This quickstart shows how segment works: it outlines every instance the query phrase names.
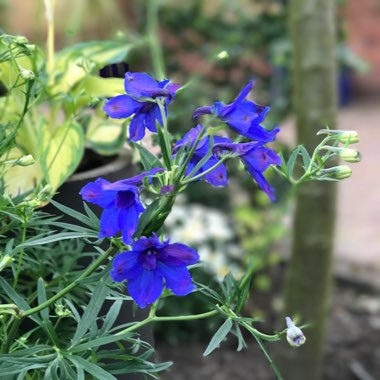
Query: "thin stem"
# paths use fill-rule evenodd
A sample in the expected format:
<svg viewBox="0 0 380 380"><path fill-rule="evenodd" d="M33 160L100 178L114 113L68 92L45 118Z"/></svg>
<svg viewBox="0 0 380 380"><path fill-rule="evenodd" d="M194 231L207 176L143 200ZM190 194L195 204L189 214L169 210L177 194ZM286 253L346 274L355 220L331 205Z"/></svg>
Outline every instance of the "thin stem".
<svg viewBox="0 0 380 380"><path fill-rule="evenodd" d="M179 321L183 321L203 319L209 318L214 316L218 314L218 310L214 310L207 312L193 315L173 316L151 316L144 320L136 323L133 325L115 334L115 336L123 335L129 332L132 332L150 323L155 322L162 322Z"/></svg>
<svg viewBox="0 0 380 380"><path fill-rule="evenodd" d="M277 380L283 380L283 378L278 368L269 354L260 338L255 334L251 331L249 330L254 337L258 344L268 361L270 365L276 376Z"/></svg>
<svg viewBox="0 0 380 380"><path fill-rule="evenodd" d="M156 0L147 0L147 33L151 56L155 73L156 79L161 81L165 79L165 68L162 50L161 44L159 38L159 29L158 20L159 2Z"/></svg>
<svg viewBox="0 0 380 380"><path fill-rule="evenodd" d="M13 284L13 288L15 289L17 285L19 277L21 271L21 267L23 259L24 253L24 248L21 248L20 255L19 253L18 263L17 267ZM26 223L25 216L24 214L24 219L22 225L22 232L21 245L25 242L26 236Z"/></svg>
<svg viewBox="0 0 380 380"><path fill-rule="evenodd" d="M163 144L164 146L162 150L164 161L169 171L170 169L171 171L172 161L172 151L170 141L170 135L168 130L167 119L167 118L164 105L161 101L158 101L157 103L160 109L161 116L163 123L163 127L161 130L163 138ZM158 129L162 127L158 125Z"/></svg>
<svg viewBox="0 0 380 380"><path fill-rule="evenodd" d="M76 279L74 281L48 300L37 306L26 311L22 311L20 318L24 318L36 313L40 311L49 306L56 301L61 298L80 283L82 280L92 274L110 255L114 253L114 247L110 246L106 252L102 255L91 265Z"/></svg>
<svg viewBox="0 0 380 380"><path fill-rule="evenodd" d="M45 4L45 9L48 27L47 34L47 69L48 73L51 73L53 69L54 65L54 49L55 51L54 44L54 16L55 0L44 0Z"/></svg>
<svg viewBox="0 0 380 380"><path fill-rule="evenodd" d="M183 185L194 181L195 181L203 177L207 174L211 172L224 163L229 157L223 157L214 165L208 169L197 175L188 179L186 179L180 183Z"/></svg>
<svg viewBox="0 0 380 380"><path fill-rule="evenodd" d="M182 169L177 177L177 181L179 184L182 177L186 171L188 165L190 161L193 156L196 149L200 141L203 137L203 135L207 127L204 124L189 152L187 156L185 161L182 166Z"/></svg>

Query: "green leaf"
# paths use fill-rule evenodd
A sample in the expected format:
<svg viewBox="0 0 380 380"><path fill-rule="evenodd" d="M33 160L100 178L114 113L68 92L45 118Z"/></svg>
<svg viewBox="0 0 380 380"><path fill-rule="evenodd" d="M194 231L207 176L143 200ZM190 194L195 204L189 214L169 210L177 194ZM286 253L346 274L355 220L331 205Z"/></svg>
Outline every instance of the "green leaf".
<svg viewBox="0 0 380 380"><path fill-rule="evenodd" d="M52 134L44 124L42 131L44 131L41 144L41 153L38 159L45 178L53 188L55 190L72 174L79 165L84 151L84 139L83 128L74 120L68 119L61 125L56 127Z"/></svg>
<svg viewBox="0 0 380 380"><path fill-rule="evenodd" d="M238 344L237 351L241 351L242 349L247 347L247 345L244 338L242 334L239 326L238 323L235 323L235 334L238 340Z"/></svg>
<svg viewBox="0 0 380 380"><path fill-rule="evenodd" d="M70 352L75 353L88 350L92 348L99 348L103 345L115 342L121 340L126 340L124 339L133 335L129 333L126 333L122 335L118 335L108 336L102 337L91 340L88 342L80 344L70 349Z"/></svg>
<svg viewBox="0 0 380 380"><path fill-rule="evenodd" d="M37 287L38 303L40 304L44 303L47 299L46 294L44 282L44 280L40 277L37 282ZM40 313L42 320L47 321L49 320L49 308L47 307L40 311Z"/></svg>
<svg viewBox="0 0 380 380"><path fill-rule="evenodd" d="M211 340L208 346L203 354L203 356L207 356L220 346L220 344L224 339L230 331L233 325L233 323L231 319L227 319L220 327L214 335Z"/></svg>
<svg viewBox="0 0 380 380"><path fill-rule="evenodd" d="M82 368L96 379L103 380L117 380L117 378L112 375L99 366L92 363L80 357L75 355L71 355L71 356L66 357L77 366L81 367Z"/></svg>
<svg viewBox="0 0 380 380"><path fill-rule="evenodd" d="M302 144L300 147L300 151L299 153L301 154L303 162L303 165L305 169L308 168L311 160L311 158L308 152L304 146Z"/></svg>
<svg viewBox="0 0 380 380"><path fill-rule="evenodd" d="M153 154L148 150L139 144L136 143L131 141L130 144L131 145L138 150L140 155L141 163L143 166L144 170L150 170L153 168L157 167L162 168L163 166L159 159Z"/></svg>
<svg viewBox="0 0 380 380"><path fill-rule="evenodd" d="M70 239L83 238L94 238L98 236L93 232L89 233L73 232L64 232L38 239L31 239L20 245L17 247L20 248L33 246L37 246L47 244L58 241Z"/></svg>
<svg viewBox="0 0 380 380"><path fill-rule="evenodd" d="M72 341L71 347L76 346L82 338L90 328L95 323L99 312L109 291L108 286L107 288L101 280L97 285L92 296L90 301L78 325Z"/></svg>
<svg viewBox="0 0 380 380"><path fill-rule="evenodd" d="M4 291L7 296L17 305L20 309L25 311L30 309L30 307L26 300L13 289L7 282L4 278L0 277L0 286ZM30 318L40 325L41 324L41 320L35 315L31 315Z"/></svg>
<svg viewBox="0 0 380 380"><path fill-rule="evenodd" d="M296 161L301 148L301 146L299 146L295 149L294 149L289 158L287 162L287 168L288 176L291 177L292 177Z"/></svg>
<svg viewBox="0 0 380 380"><path fill-rule="evenodd" d="M147 207L140 217L138 227L134 235L135 237L139 237L145 228L151 220L151 218L154 212L160 207L160 203L161 199L158 198L149 205Z"/></svg>
<svg viewBox="0 0 380 380"><path fill-rule="evenodd" d="M63 205L51 199L50 203L65 214L96 230L97 229L99 229L99 222L96 216L86 204L84 203L85 210L88 216L89 217L87 217L81 213L73 209Z"/></svg>
<svg viewBox="0 0 380 380"><path fill-rule="evenodd" d="M122 304L123 306L123 301L121 300L116 300L111 307L108 312L106 316L103 324L101 329L100 330L100 334L102 335L110 331L110 330L113 326L116 320L119 315Z"/></svg>

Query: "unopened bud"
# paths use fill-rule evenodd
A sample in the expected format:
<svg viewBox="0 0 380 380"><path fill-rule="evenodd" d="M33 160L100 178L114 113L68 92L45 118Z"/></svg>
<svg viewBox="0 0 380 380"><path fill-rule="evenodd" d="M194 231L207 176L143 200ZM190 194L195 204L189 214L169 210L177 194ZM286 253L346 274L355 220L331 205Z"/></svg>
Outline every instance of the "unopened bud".
<svg viewBox="0 0 380 380"><path fill-rule="evenodd" d="M360 152L354 149L347 148L343 148L339 153L339 155L344 161L352 163L360 162L361 161L361 157Z"/></svg>
<svg viewBox="0 0 380 380"><path fill-rule="evenodd" d="M293 347L299 347L305 343L306 339L301 329L296 326L290 317L286 317L287 331L287 340L289 344Z"/></svg>
<svg viewBox="0 0 380 380"><path fill-rule="evenodd" d="M17 160L16 164L20 166L27 166L32 165L35 161L32 155L30 154L25 156L24 156Z"/></svg>
<svg viewBox="0 0 380 380"><path fill-rule="evenodd" d="M7 255L5 255L0 261L0 272L5 268L11 264L14 260L11 256Z"/></svg>
<svg viewBox="0 0 380 380"><path fill-rule="evenodd" d="M355 131L345 131L337 130L323 129L318 131L317 135L325 134L327 135L336 136L339 142L346 144L351 144L358 143L359 141L359 136L357 132Z"/></svg>
<svg viewBox="0 0 380 380"><path fill-rule="evenodd" d="M14 43L21 44L26 44L28 43L28 39L26 37L22 36L17 36L14 41L16 42Z"/></svg>
<svg viewBox="0 0 380 380"><path fill-rule="evenodd" d="M229 56L228 52L224 50L225 51L221 51L217 56L218 59L223 60L229 58Z"/></svg>
<svg viewBox="0 0 380 380"><path fill-rule="evenodd" d="M70 317L72 316L72 312L67 308L61 304L59 304L55 306L55 314L59 317Z"/></svg>
<svg viewBox="0 0 380 380"><path fill-rule="evenodd" d="M20 72L20 76L25 80L33 80L35 79L35 75L33 71L26 69L19 65L18 65Z"/></svg>
<svg viewBox="0 0 380 380"><path fill-rule="evenodd" d="M358 143L359 141L359 136L357 132L355 131L343 131L339 136L339 141L345 144L347 143L350 144Z"/></svg>
<svg viewBox="0 0 380 380"><path fill-rule="evenodd" d="M341 166L331 167L333 168L324 169L318 172L318 176L322 179L338 180L342 180L348 178L352 175L352 171L350 167L345 165L339 165Z"/></svg>

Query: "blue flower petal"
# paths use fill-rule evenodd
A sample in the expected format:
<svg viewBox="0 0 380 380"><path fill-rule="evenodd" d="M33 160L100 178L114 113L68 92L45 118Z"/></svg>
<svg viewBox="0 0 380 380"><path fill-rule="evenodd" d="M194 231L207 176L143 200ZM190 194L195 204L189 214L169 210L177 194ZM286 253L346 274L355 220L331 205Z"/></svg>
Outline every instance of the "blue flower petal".
<svg viewBox="0 0 380 380"><path fill-rule="evenodd" d="M172 290L175 295L180 296L184 296L188 294L194 290L195 286L192 282L190 274L187 268L183 267L174 267L168 266L161 262L159 262L158 265L159 270L165 279L166 281L166 287Z"/></svg>
<svg viewBox="0 0 380 380"><path fill-rule="evenodd" d="M112 118L126 118L137 112L143 105L143 103L137 101L127 95L119 95L108 100L103 107L106 114Z"/></svg>
<svg viewBox="0 0 380 380"><path fill-rule="evenodd" d="M163 288L163 278L160 272L156 270L147 270L143 269L141 273L137 278L129 280L127 284L128 290L131 296L141 308L145 308L146 306L155 302L160 296L162 292Z"/></svg>
<svg viewBox="0 0 380 380"><path fill-rule="evenodd" d="M142 139L145 135L145 114L143 113L137 113L133 118L130 124L129 129L129 136L132 141L138 141Z"/></svg>
<svg viewBox="0 0 380 380"><path fill-rule="evenodd" d="M150 91L160 88L158 82L146 73L138 73L140 72L134 73L128 72L125 74L124 87L127 94L137 98L146 97L150 97Z"/></svg>
<svg viewBox="0 0 380 380"><path fill-rule="evenodd" d="M279 128L275 128L271 131L266 130L266 129L259 125L257 125L253 123L249 129L245 132L245 136L254 140L262 142L270 142L275 140L276 136L276 135L280 130Z"/></svg>
<svg viewBox="0 0 380 380"><path fill-rule="evenodd" d="M249 93L252 89L254 82L255 81L250 81L243 89L239 94L235 100L234 103L239 103L243 101L248 95Z"/></svg>
<svg viewBox="0 0 380 380"><path fill-rule="evenodd" d="M114 202L116 197L116 191L105 191L105 187L109 185L110 183L102 178L98 178L95 182L91 182L87 184L81 189L80 194L85 201L90 202L104 208L111 206Z"/></svg>
<svg viewBox="0 0 380 380"><path fill-rule="evenodd" d="M100 227L99 238L110 237L111 237L117 234L120 230L118 219L119 210L115 207L110 207L112 208L106 208L104 209L100 219Z"/></svg>
<svg viewBox="0 0 380 380"><path fill-rule="evenodd" d="M142 237L137 241L133 244L133 250L138 251L142 251L147 250L151 247L160 248L166 244L160 242L159 238L154 234L154 235L148 238L146 237Z"/></svg>
<svg viewBox="0 0 380 380"><path fill-rule="evenodd" d="M271 165L281 165L281 158L273 150L263 146L258 146L254 147L247 152L243 157L244 161L249 163L250 166L254 167L257 171L263 172Z"/></svg>
<svg viewBox="0 0 380 380"><path fill-rule="evenodd" d="M204 178L208 182L213 186L217 187L218 186L224 186L228 184L227 171L225 165L221 164L217 168L206 174ZM213 157L212 157L202 166L202 170L204 171L210 168L219 162L219 160Z"/></svg>
<svg viewBox="0 0 380 380"><path fill-rule="evenodd" d="M117 282L121 282L125 280L131 280L136 278L140 276L142 271L142 267L139 263L139 257L140 253L132 251L125 251L127 252L122 252L115 257L112 262L113 268L110 272L110 275L113 280Z"/></svg>
<svg viewBox="0 0 380 380"><path fill-rule="evenodd" d="M263 174L254 167L247 162L244 162L247 170L249 172L260 188L262 190L266 193L272 202L276 201L275 193L273 187L270 186Z"/></svg>
<svg viewBox="0 0 380 380"><path fill-rule="evenodd" d="M178 267L179 266L185 266L194 264L199 261L199 256L196 250L189 247L183 244L178 243L174 243L166 246L158 250L159 261L165 264L165 265Z"/></svg>
<svg viewBox="0 0 380 380"><path fill-rule="evenodd" d="M200 107L195 110L192 116L193 121L194 120L200 117L200 116L208 114L212 114L213 108L214 107L208 106L202 106L204 107Z"/></svg>
<svg viewBox="0 0 380 380"><path fill-rule="evenodd" d="M157 131L156 125L156 121L158 121L160 125L163 125L162 117L161 114L160 109L158 105L154 105L146 114L145 112L145 125L151 132L156 133Z"/></svg>
<svg viewBox="0 0 380 380"><path fill-rule="evenodd" d="M134 203L133 206L120 210L118 217L118 223L122 232L122 239L125 244L132 244L133 240L132 238L137 228L138 224L139 215L144 209L140 203Z"/></svg>

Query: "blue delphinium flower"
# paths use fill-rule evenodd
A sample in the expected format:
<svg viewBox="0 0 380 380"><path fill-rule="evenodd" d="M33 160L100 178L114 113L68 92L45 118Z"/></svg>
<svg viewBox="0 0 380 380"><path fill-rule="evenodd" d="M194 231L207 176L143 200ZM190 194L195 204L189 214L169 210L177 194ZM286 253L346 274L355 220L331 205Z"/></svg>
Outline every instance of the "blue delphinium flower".
<svg viewBox="0 0 380 380"><path fill-rule="evenodd" d="M206 136L200 140L188 165L186 171L187 176L194 168L208 153L210 144L210 137ZM209 173L205 174L204 179L213 186L225 186L228 182L227 173L225 165L221 164ZM174 147L173 152L176 153L183 145L187 145L190 149L194 144L198 136L202 129L202 125L197 125L197 126L184 135L182 139L177 142ZM213 166L218 163L219 159L217 157L211 156L194 175L195 176L202 173ZM215 136L214 138L214 143L232 143L228 138Z"/></svg>
<svg viewBox="0 0 380 380"><path fill-rule="evenodd" d="M100 219L100 229L99 238L116 236L121 230L124 244L132 244L132 237L137 228L139 215L145 210L139 198L139 187L142 183L143 178L148 175L151 176L164 169L156 168L149 172L145 172L131 178L122 180L112 183L99 177L95 182L91 182L87 184L81 189L80 194L84 200L100 206L104 209Z"/></svg>
<svg viewBox="0 0 380 380"><path fill-rule="evenodd" d="M213 149L213 153L217 155L223 152L233 152L240 157L246 169L257 183L262 190L267 194L273 202L275 199L274 190L268 183L263 174L264 171L271 165L281 165L281 158L272 150L262 145L262 143L252 142L247 143L219 143L214 145Z"/></svg>
<svg viewBox="0 0 380 380"><path fill-rule="evenodd" d="M268 131L260 125L270 108L258 105L252 101L246 99L253 86L252 80L241 92L236 99L232 103L225 105L220 102L215 102L213 106L200 107L194 111L193 119L195 119L202 115L209 114L213 114L232 128L237 133L255 141L266 142L273 141L276 135L279 131L279 128L276 128L271 131Z"/></svg>
<svg viewBox="0 0 380 380"><path fill-rule="evenodd" d="M126 280L129 293L139 306L143 308L150 304L154 303L160 296L163 290L165 281L166 288L172 289L173 293L179 296L183 296L189 294L195 287L192 281L189 271L186 267L199 261L199 254L193 249L179 243L169 244L169 241L161 242L156 235L148 238L143 237L134 243L131 250L123 252L116 256L113 261L113 268L109 275L114 281L119 282Z"/></svg>
<svg viewBox="0 0 380 380"><path fill-rule="evenodd" d="M138 141L144 137L146 128L153 132L156 132L156 121L163 125L162 117L159 106L154 100L158 98L164 98L166 103L164 106L165 112L167 112L166 105L170 103L180 86L172 83L168 80L158 82L146 73L132 73L128 72L125 74L124 87L126 94L116 96L108 100L105 104L103 108L107 115L113 118L126 118L134 114L129 127L129 135L131 140Z"/></svg>

